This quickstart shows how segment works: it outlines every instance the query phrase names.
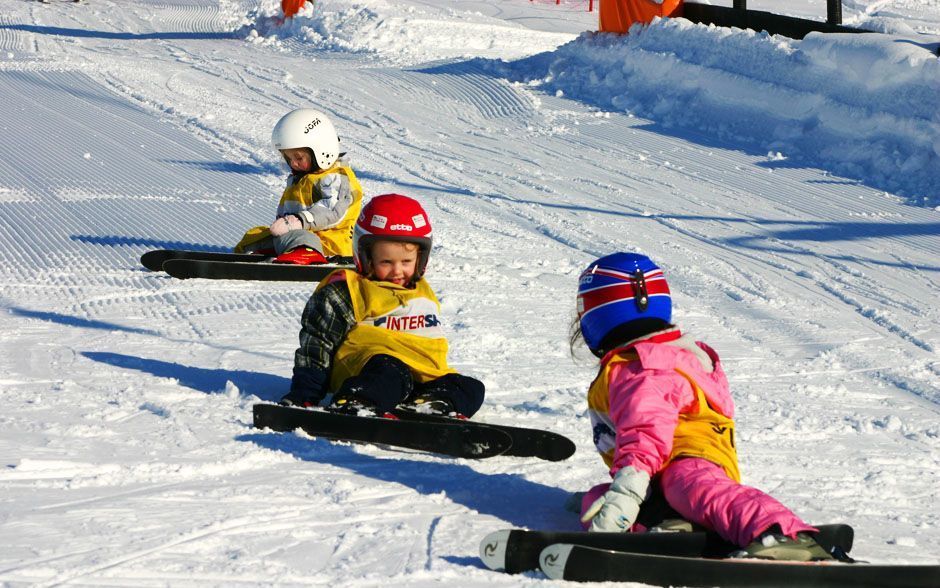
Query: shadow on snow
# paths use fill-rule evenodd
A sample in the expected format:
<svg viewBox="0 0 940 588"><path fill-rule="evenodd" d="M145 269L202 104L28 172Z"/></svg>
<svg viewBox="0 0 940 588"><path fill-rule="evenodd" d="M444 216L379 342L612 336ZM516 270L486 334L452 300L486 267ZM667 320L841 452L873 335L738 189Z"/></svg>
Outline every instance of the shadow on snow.
<svg viewBox="0 0 940 588"><path fill-rule="evenodd" d="M170 32L136 33L98 31L74 28L20 24L5 24L0 26L0 30L7 29L28 32L37 34L85 38L93 38L123 40L200 40L237 39L236 35L232 32Z"/></svg>
<svg viewBox="0 0 940 588"><path fill-rule="evenodd" d="M284 377L252 371L203 368L183 365L176 363L109 352L99 352L83 351L81 355L95 361L121 368L139 371L158 377L175 379L182 385L203 393L210 394L223 392L229 381L237 387L243 396L254 395L263 400L275 401L281 398L288 391L290 379Z"/></svg>
<svg viewBox="0 0 940 588"><path fill-rule="evenodd" d="M513 527L521 527L578 530L576 517L563 509L569 493L562 489L527 480L522 475L501 473L489 474L476 471L471 467L455 461L413 461L399 456L408 454L404 451L395 453L395 458L376 457L359 452L349 445L333 443L324 439L311 439L292 434L276 433L254 433L238 436L235 440L253 443L261 447L291 454L303 461L327 464L348 469L356 473L379 481L400 484L411 488L423 495L445 495L452 501L482 514L497 517Z"/></svg>
<svg viewBox="0 0 940 588"><path fill-rule="evenodd" d="M860 241L868 239L931 236L940 236L940 223L863 222L779 220L752 218L699 215L657 214L648 215L629 211L519 199L497 194L477 194L478 197L529 205L657 222L688 221L716 222L745 225L752 230L763 230L763 234L757 234L732 237L708 237L711 242L734 249L744 249L822 258L837 261L863 262L875 265L908 269L915 268L926 271L940 271L940 265L931 265L900 261L889 261L852 255L840 255L811 248L813 243L827 243ZM789 247L787 241L803 243L804 249Z"/></svg>
<svg viewBox="0 0 940 588"><path fill-rule="evenodd" d="M105 321L86 319L53 312L37 311L13 306L15 307L8 307L9 312L14 315L26 318L46 321L74 327L112 331L117 331L155 336L162 336L158 332L151 330L124 326L119 324Z"/></svg>
<svg viewBox="0 0 940 588"><path fill-rule="evenodd" d="M231 246L209 245L202 243L196 243L179 241L161 240L149 238L111 235L74 235L69 238L74 241L95 245L112 246L141 246L150 249L169 249L213 252L232 253Z"/></svg>

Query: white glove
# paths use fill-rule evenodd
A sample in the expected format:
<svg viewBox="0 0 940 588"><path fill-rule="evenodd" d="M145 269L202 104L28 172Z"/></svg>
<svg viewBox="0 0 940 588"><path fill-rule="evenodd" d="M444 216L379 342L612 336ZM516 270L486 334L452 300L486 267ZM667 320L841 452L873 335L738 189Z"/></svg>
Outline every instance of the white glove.
<svg viewBox="0 0 940 588"><path fill-rule="evenodd" d="M650 478L646 472L639 471L629 466L618 471L614 478L608 491L594 502L585 512L581 519L583 523L592 522L589 531L594 532L628 532L636 520L642 503L646 499L648 491Z"/></svg>

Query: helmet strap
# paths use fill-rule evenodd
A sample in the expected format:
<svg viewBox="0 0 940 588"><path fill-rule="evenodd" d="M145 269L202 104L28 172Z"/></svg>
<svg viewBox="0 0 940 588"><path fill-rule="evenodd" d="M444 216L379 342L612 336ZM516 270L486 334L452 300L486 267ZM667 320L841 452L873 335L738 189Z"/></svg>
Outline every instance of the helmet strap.
<svg viewBox="0 0 940 588"><path fill-rule="evenodd" d="M634 300L637 307L640 312L644 312L648 309L649 300L646 282L644 273L641 269L637 268L633 275L634 287Z"/></svg>

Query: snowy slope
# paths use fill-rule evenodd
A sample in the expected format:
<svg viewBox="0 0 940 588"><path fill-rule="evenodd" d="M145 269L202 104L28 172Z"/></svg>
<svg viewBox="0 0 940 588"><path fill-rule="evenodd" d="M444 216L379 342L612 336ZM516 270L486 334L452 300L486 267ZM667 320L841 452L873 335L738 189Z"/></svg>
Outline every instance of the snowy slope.
<svg viewBox="0 0 940 588"><path fill-rule="evenodd" d="M938 113L940 6L911 0L845 2L845 22L887 30L891 36L813 36L803 41L663 21L625 39L581 34L595 24L584 3L516 0L323 0L285 25L277 24L275 0L89 0L83 4L0 0L0 360L0 583L8 585L543 585L539 574L510 578L485 571L476 556L480 537L507 525L574 530L577 520L561 508L568 494L605 480L607 473L593 450L583 397L595 367L583 349L572 360L567 342L578 272L595 256L618 250L647 252L667 270L681 327L709 342L722 355L737 401L740 458L746 482L769 491L811 522L849 521L857 528L856 554L874 562L937 562L940 557L940 409L940 210L940 119ZM137 260L149 248L228 249L248 227L270 221L286 171L268 142L273 123L289 109L311 104L330 112L367 193L405 192L426 204L436 231L429 279L442 298L454 367L485 380L489 394L478 419L547 428L572 437L579 453L562 464L505 458L473 462L259 431L251 427L250 406L286 393L301 311L312 285L171 280L142 270ZM761 10L784 4L800 16L825 13L825 2L762 3Z"/></svg>

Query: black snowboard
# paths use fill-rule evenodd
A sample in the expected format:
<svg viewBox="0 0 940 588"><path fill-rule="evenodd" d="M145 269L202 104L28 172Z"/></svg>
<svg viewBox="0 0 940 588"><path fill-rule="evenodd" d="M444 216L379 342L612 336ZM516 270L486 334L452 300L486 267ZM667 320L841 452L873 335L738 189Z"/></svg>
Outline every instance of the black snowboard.
<svg viewBox="0 0 940 588"><path fill-rule="evenodd" d="M269 404L254 404L253 409L254 426L284 432L300 428L310 435L330 439L387 445L458 457L477 459L499 455L510 449L513 440L507 434L497 429L476 424L414 421L333 413L317 409L310 409Z"/></svg>
<svg viewBox="0 0 940 588"><path fill-rule="evenodd" d="M539 429L510 426L424 414L405 410L394 410L394 415L403 420L411 420L438 423L463 424L467 426L481 426L499 430L509 435L512 440L512 446L501 455L520 457L534 457L549 461L562 461L572 456L576 449L575 444L569 439L557 433Z"/></svg>

